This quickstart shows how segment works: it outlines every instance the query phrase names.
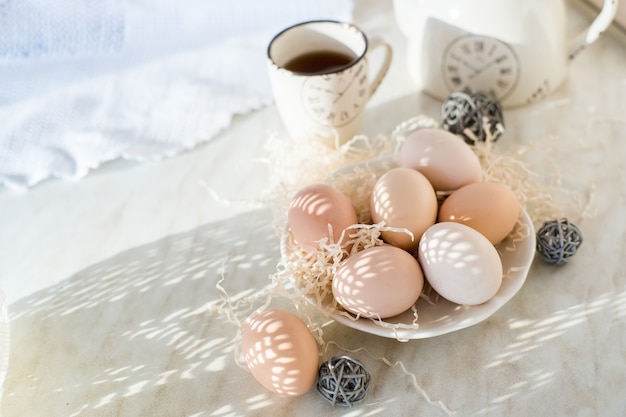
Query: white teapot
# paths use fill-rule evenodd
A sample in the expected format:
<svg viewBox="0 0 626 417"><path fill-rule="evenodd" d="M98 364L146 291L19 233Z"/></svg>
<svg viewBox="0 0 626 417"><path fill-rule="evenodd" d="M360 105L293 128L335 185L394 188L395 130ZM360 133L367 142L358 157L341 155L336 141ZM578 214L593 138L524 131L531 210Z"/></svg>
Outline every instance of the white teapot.
<svg viewBox="0 0 626 417"><path fill-rule="evenodd" d="M565 80L568 62L588 45L595 41L612 22L618 8L618 0L606 0L600 13L589 27L575 38L568 40L566 34L566 8L564 0L394 0L394 11L399 27L408 39L408 67L412 77L426 93L443 100L452 92L468 89L474 92L482 92L496 99L504 107L512 107L531 103L546 96L557 88Z"/></svg>

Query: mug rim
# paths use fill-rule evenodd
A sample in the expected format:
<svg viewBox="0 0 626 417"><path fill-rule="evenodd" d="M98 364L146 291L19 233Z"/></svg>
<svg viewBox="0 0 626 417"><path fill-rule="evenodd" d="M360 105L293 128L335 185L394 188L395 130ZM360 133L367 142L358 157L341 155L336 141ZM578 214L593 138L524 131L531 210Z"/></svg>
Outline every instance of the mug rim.
<svg viewBox="0 0 626 417"><path fill-rule="evenodd" d="M369 47L369 41L364 31L354 24L352 23L337 20L327 19L317 19L315 20L311 20L299 22L284 28L274 35L271 39L266 50L267 57L272 66L280 70L299 76L317 76L333 74L342 72L356 65L365 57ZM349 28L356 30L363 37L364 45L363 52L357 56L354 60L344 66L329 71L319 72L309 72L293 71L285 68L275 62L271 55L271 50L272 46L276 40L290 30L305 25L313 24L315 23L330 23L337 24L343 27L344 29Z"/></svg>

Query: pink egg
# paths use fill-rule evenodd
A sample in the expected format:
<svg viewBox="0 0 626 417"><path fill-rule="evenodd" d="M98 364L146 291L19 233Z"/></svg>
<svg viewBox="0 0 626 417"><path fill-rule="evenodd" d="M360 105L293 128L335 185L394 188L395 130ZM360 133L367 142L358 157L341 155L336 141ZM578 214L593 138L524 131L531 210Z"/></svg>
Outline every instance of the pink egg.
<svg viewBox="0 0 626 417"><path fill-rule="evenodd" d="M388 318L399 314L410 308L417 300L421 293L424 281L423 274L416 259L406 251L390 245L372 247L361 251L347 258L339 268L332 282L333 295L338 303L348 311L356 315L369 318Z"/></svg>
<svg viewBox="0 0 626 417"><path fill-rule="evenodd" d="M270 391L287 396L299 396L310 390L316 380L319 363L317 345L314 338L303 321L288 311L279 309L271 309L258 312L247 319L242 328L242 351L246 365L257 381Z"/></svg>
<svg viewBox="0 0 626 417"><path fill-rule="evenodd" d="M436 191L450 191L455 190L465 185L482 181L482 169L479 159L461 137L442 129L423 129L414 132L407 137L399 152L399 161L401 166L411 168L421 172L430 182Z"/></svg>
<svg viewBox="0 0 626 417"><path fill-rule="evenodd" d="M305 250L319 249L319 240L326 238L331 239L335 243L340 242L342 232L350 226L358 223L356 212L349 198L336 188L326 184L313 184L298 191L292 199L288 211L288 224L294 240ZM332 228L332 237L329 231L329 224Z"/></svg>
<svg viewBox="0 0 626 417"><path fill-rule="evenodd" d="M420 238L423 232L436 221L438 208L437 199L434 189L424 175L412 169L399 167L390 170L383 174L376 183L372 192L370 203L371 216L374 223L384 222L385 226L406 229L412 233L413 237L402 231L382 231L382 237L384 241L398 247L412 252L416 250Z"/></svg>

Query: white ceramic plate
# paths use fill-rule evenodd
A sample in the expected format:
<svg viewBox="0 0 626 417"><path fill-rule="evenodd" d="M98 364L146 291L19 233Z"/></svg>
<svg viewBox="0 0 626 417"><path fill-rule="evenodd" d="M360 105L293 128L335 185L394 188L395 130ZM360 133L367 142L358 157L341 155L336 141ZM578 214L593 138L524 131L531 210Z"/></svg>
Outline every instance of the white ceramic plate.
<svg viewBox="0 0 626 417"><path fill-rule="evenodd" d="M362 318L358 319L351 317L344 311L337 311L332 314L333 319L349 327L368 333L401 340L428 338L456 331L480 323L488 318L515 296L524 284L535 254L535 231L531 220L526 212L522 211L520 218L521 224L526 227L527 231L526 237L513 243L511 237L507 238L497 246L498 248L515 247L515 251L500 250L503 270L508 272L497 294L487 302L476 306L462 306L448 301L440 297L436 304L432 304L421 298L416 305L418 316L417 322L419 326L410 329L385 326L374 320ZM397 165L392 157L383 157L366 163L356 164L340 169L329 178L330 183L339 176L349 175L356 170L366 170L374 172L378 177L387 170ZM402 314L384 320L384 323L412 325L414 319L413 312L410 310Z"/></svg>
<svg viewBox="0 0 626 417"><path fill-rule="evenodd" d="M521 222L529 229L529 235L520 242L516 242L516 251L502 252L502 264L505 271L511 268L508 276L504 279L497 295L485 303L475 306L462 306L448 301L440 297L436 304L431 304L421 298L416 304L419 328L413 329L395 329L382 326L375 321L363 318L356 320L338 312L332 314L333 319L349 327L380 336L402 339L417 339L428 338L456 331L480 323L492 315L514 297L524 284L535 253L535 234L532 223L526 212L522 212ZM403 323L410 325L413 321L413 314L411 310L400 315L383 320L388 323ZM511 243L509 238L498 245L505 245Z"/></svg>

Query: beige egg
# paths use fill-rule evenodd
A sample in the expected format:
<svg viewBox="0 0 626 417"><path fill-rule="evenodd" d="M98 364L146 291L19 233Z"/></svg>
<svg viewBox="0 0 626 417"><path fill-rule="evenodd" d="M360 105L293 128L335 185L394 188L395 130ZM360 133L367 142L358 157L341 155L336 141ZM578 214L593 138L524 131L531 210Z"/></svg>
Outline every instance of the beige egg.
<svg viewBox="0 0 626 417"><path fill-rule="evenodd" d="M450 194L440 207L438 221L450 221L459 223L469 226L483 234L494 246L509 235L515 226L520 213L520 205L514 193L507 187L499 183L487 182L481 182L468 185L461 188Z"/></svg>
<svg viewBox="0 0 626 417"><path fill-rule="evenodd" d="M318 241L324 238L331 238L334 243L340 242L342 231L352 225L358 223L356 212L349 198L336 188L326 184L313 184L298 191L291 200L288 211L288 224L292 235L296 243L306 250L319 249ZM329 224L332 228L332 237L329 232Z"/></svg>
<svg viewBox="0 0 626 417"><path fill-rule="evenodd" d="M424 280L422 271L416 259L409 253L399 248L389 245L371 247L356 253L345 260L340 266L332 282L333 295L338 303L348 311L356 315L369 318L388 318L399 314L410 308L418 299L422 291Z"/></svg>
<svg viewBox="0 0 626 417"><path fill-rule="evenodd" d="M436 191L450 191L455 190L465 185L482 181L482 169L479 159L461 137L442 129L422 129L411 133L402 144L399 154L399 160L400 166L415 169L422 173L430 182Z"/></svg>
<svg viewBox="0 0 626 417"><path fill-rule="evenodd" d="M303 321L288 311L279 309L270 309L255 313L247 319L242 328L242 347L245 363L257 381L270 391L287 396L299 396L310 390L316 380L319 363L317 345L312 335Z"/></svg>
<svg viewBox="0 0 626 417"><path fill-rule="evenodd" d="M413 240L408 233L397 231L382 231L382 237L384 241L393 245L412 252L416 250L420 238L423 232L436 221L438 205L435 191L430 183L422 173L409 168L398 167L390 170L381 176L374 186L370 201L370 207L373 223L384 222L386 226L408 229L413 235Z"/></svg>
<svg viewBox="0 0 626 417"><path fill-rule="evenodd" d="M475 230L460 223L448 222L442 222L431 226L422 236L419 247L418 256L425 278L435 291L441 296L449 301L463 305L476 305L484 303L492 298L497 294L502 282L503 269L501 260L494 246L481 234Z"/></svg>

